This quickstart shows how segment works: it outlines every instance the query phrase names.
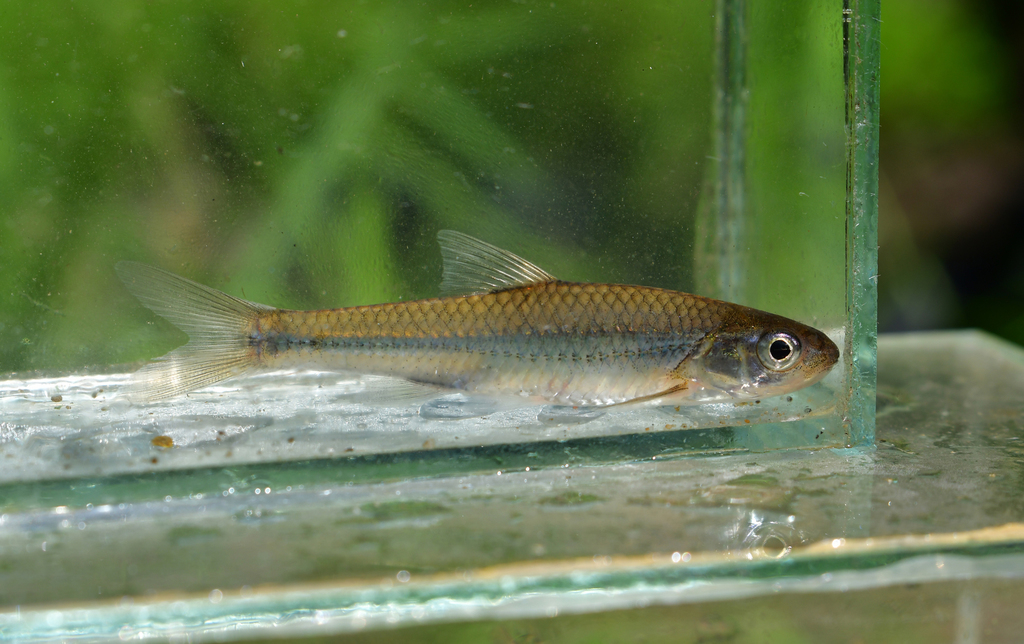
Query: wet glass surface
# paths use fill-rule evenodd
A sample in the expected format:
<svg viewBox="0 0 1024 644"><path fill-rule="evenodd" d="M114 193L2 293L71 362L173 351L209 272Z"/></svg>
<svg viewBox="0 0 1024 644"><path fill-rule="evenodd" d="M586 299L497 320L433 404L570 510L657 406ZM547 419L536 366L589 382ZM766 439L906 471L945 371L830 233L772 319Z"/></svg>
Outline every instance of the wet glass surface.
<svg viewBox="0 0 1024 644"><path fill-rule="evenodd" d="M794 0L769 5L720 0L714 3L388 3L254 11L232 4L77 2L74 13L23 3L0 18L9 38L0 39L0 136L17 144L0 151L0 197L7 233L0 240L0 486L0 633L19 639L184 637L195 639L363 629L427 621L530 616L762 594L769 579L803 593L822 575L853 571L825 584L883 584L935 574L935 562L900 562L922 552L1016 554L1013 527L1016 510L996 500L1016 484L1006 463L980 484L955 467L975 443L961 432L945 441L961 450L933 472L930 438L898 432L962 394L1000 391L984 379L922 392L914 344L893 344L893 385L880 399L892 436L873 445L874 199L873 82L844 67L844 19L833 2ZM117 396L129 371L185 342L185 336L137 305L114 276L113 265L124 258L154 264L238 296L281 307L322 308L434 296L441 273L436 232L457 229L514 251L564 279L646 284L722 297L799 319L824 330L842 349L842 361L824 382L790 396L746 404L591 411L554 406L509 408L459 396L383 405L366 378L315 372L264 373L165 403L131 406ZM877 68L870 30L846 42L869 75ZM1013 363L986 338L958 335L962 347ZM950 489L972 503L946 515ZM905 535L945 533L945 528L968 531L953 540ZM870 27L878 6L856 14ZM952 406L956 423L979 426Z"/></svg>
<svg viewBox="0 0 1024 644"><path fill-rule="evenodd" d="M1023 351L979 333L946 333L887 337L880 344L879 436L875 448L729 452L715 447L725 429L544 442L521 447L497 446L283 463L5 484L0 490L0 604L7 606L0 619L7 632L110 636L126 622L132 633L252 634L271 626L277 634L366 628L438 620L543 616L552 609L569 613L790 591L799 592L974 578L1017 578L1024 573L1024 508L1020 503L1024 369ZM704 455L680 454L674 439L703 441Z"/></svg>
<svg viewBox="0 0 1024 644"><path fill-rule="evenodd" d="M439 624L383 629L349 635L345 642L382 644L420 641L474 644L479 642L537 644L552 642L571 644L643 642L653 644L702 644L720 642L759 644L766 642L813 642L817 644L847 644L859 642L899 642L905 644L923 644L977 642L1017 642L1024 623L1018 607L1024 583L1009 576L1005 578L986 578L858 589L836 585L813 594L798 592L666 606L653 604L626 610L536 618ZM329 636L312 636L299 641L310 644L328 641Z"/></svg>
<svg viewBox="0 0 1024 644"><path fill-rule="evenodd" d="M132 405L120 394L129 374L0 381L0 458L8 464L0 472L0 483L90 476L103 477L204 467L243 467L261 463L381 455L438 450L433 459L453 458L452 471L460 470L455 451L497 445L513 452L551 451L550 443L635 434L668 434L651 439L618 439L624 445L649 440L680 452L771 448L795 444L828 444L829 417L837 414L836 388L840 374L832 373L824 382L788 396L760 401L683 406L579 407L529 404L515 400L439 393L412 403L381 401L373 380L331 373L275 372L241 380L162 403ZM709 426L722 428L698 433L680 430ZM775 422L771 429L750 430L755 425Z"/></svg>

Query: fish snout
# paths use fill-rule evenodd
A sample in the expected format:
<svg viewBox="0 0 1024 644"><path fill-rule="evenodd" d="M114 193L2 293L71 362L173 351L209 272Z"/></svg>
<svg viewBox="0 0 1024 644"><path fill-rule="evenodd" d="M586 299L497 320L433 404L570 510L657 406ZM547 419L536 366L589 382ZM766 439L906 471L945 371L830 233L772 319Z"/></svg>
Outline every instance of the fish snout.
<svg viewBox="0 0 1024 644"><path fill-rule="evenodd" d="M828 373L838 361L839 357L839 350L836 344L827 336L823 333L811 328L804 338L805 346L804 368L812 372Z"/></svg>

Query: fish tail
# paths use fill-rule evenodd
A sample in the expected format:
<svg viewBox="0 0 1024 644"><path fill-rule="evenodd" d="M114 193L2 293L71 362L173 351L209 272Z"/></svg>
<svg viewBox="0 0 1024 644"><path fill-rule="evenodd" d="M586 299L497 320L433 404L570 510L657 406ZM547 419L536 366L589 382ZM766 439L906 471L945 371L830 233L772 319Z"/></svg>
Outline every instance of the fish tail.
<svg viewBox="0 0 1024 644"><path fill-rule="evenodd" d="M117 274L131 293L146 307L175 325L189 336L189 342L144 367L133 375L127 394L129 399L136 402L162 400L202 388L246 372L258 364L258 355L251 346L249 338L261 315L275 309L240 299L160 269L140 263L121 261L115 267Z"/></svg>

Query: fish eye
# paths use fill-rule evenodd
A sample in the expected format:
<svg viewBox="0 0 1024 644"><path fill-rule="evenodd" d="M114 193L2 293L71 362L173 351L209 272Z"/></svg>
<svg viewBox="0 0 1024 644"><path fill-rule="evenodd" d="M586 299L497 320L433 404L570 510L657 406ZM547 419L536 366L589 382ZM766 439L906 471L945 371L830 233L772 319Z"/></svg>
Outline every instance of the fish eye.
<svg viewBox="0 0 1024 644"><path fill-rule="evenodd" d="M779 361L783 361L788 357L792 351L790 343L782 339L775 339L769 346L769 353L774 360Z"/></svg>
<svg viewBox="0 0 1024 644"><path fill-rule="evenodd" d="M774 371L784 371L794 366L799 358L801 350L800 344L796 337L784 332L775 332L764 335L758 342L758 357L765 367Z"/></svg>

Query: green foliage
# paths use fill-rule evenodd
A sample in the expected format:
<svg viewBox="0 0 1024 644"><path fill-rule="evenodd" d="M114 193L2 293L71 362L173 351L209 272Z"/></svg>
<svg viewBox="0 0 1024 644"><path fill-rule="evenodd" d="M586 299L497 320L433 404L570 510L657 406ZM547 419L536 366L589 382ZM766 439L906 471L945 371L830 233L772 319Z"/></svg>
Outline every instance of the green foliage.
<svg viewBox="0 0 1024 644"><path fill-rule="evenodd" d="M0 312L0 371L79 368L150 357L179 343L182 337L132 303L113 277L112 265L121 258L149 262L253 300L293 307L338 306L433 295L441 272L434 236L440 228L455 228L506 246L567 278L643 282L683 288L690 270L688 223L697 198L709 134L711 19L705 3L488 2L264 4L230 2L92 2L69 5L48 2L13 4L0 20Z"/></svg>
<svg viewBox="0 0 1024 644"><path fill-rule="evenodd" d="M151 358L180 344L184 336L137 305L117 282L111 267L122 258L150 263L254 301L294 308L333 307L435 295L441 273L435 232L454 228L510 249L565 279L638 283L687 290L703 287L694 274L695 215L711 167L715 9L708 2L457 2L307 3L254 5L223 0L207 3L88 0L70 7L49 2L15 4L0 17L0 363L0 371L83 369ZM750 4L746 171L748 233L745 302L834 330L843 324L844 172L840 23L820 0L790 0L772 5Z"/></svg>
<svg viewBox="0 0 1024 644"><path fill-rule="evenodd" d="M883 35L881 83L885 113L897 128L935 128L940 135L967 129L983 133L993 125L993 115L1005 109L1011 97L1011 74L1010 63L988 27L969 3L956 0L895 0L883 4Z"/></svg>

